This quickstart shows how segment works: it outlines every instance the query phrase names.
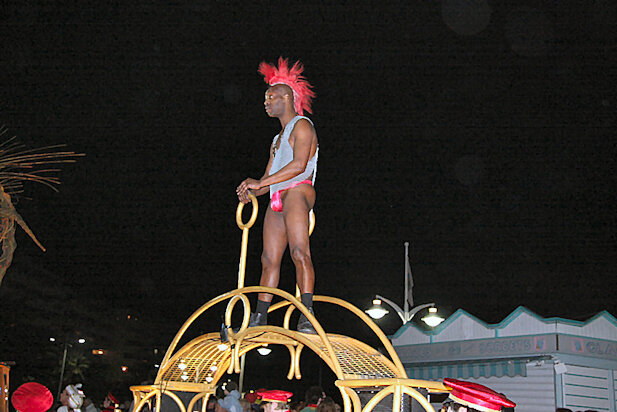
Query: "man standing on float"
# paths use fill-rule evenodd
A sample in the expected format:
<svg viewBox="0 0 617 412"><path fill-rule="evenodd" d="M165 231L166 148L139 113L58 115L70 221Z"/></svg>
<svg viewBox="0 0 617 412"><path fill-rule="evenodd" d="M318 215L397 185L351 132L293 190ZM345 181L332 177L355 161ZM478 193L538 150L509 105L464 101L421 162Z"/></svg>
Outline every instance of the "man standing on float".
<svg viewBox="0 0 617 412"><path fill-rule="evenodd" d="M264 105L267 114L280 120L281 130L274 138L271 146L269 160L264 174L259 180L248 178L237 187L237 194L240 202L249 203L249 193L258 196L270 191L271 201L264 218L261 286L277 287L279 282L281 259L288 244L296 270L296 279L301 295L301 302L313 313L312 304L315 278L309 243L309 212L314 206L316 195L313 185L315 180L318 154L318 143L316 133L311 120L303 116L304 111L311 113L311 100L315 96L310 85L302 75L303 67L299 61L290 68L286 59L279 58L278 68L263 61L259 67L259 72L264 75L266 83L270 86L266 91ZM249 326L267 325L267 312L273 296L266 293L259 293L255 312L251 314ZM298 322L297 331L305 333L317 333L305 316L301 315Z"/></svg>

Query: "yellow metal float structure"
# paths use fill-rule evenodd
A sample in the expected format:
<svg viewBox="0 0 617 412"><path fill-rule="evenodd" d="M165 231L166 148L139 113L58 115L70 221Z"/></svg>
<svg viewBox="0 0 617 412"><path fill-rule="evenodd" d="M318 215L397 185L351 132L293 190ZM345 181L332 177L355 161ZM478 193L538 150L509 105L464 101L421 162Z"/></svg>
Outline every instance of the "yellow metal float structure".
<svg viewBox="0 0 617 412"><path fill-rule="evenodd" d="M139 412L147 405L160 412L161 397L166 396L174 400L181 412L193 411L196 403L203 399L201 410L205 412L208 398L215 393L217 384L223 375L241 372L243 357L247 352L268 345L282 345L288 349L290 356L288 379L301 379L300 360L303 349L307 347L320 357L337 377L335 383L342 395L344 412L369 412L385 398L392 394L392 411L399 412L401 408L401 397L405 394L416 400L428 412L436 412L428 400L416 389L423 388L431 392L449 392L450 388L439 382L409 379L391 343L383 332L362 310L339 298L315 295L313 301L336 305L359 317L375 334L389 356L354 338L326 332L315 316L301 303L297 286L295 296L280 289L258 286L244 287L244 281L249 230L256 221L258 210L257 198L250 194L253 209L248 223L242 221L243 203L239 204L236 213L237 226L243 231L238 277L238 288L215 297L196 310L184 323L172 341L161 363L153 385L131 386L134 399L135 412ZM228 340L222 341L220 331L205 334L192 340L177 350L177 346L192 323L215 305L226 301L227 305L224 318ZM272 325L248 327L251 310L247 295L261 292L270 293L279 297L280 301L271 305L267 313L285 310L281 327ZM296 309L307 317L318 334L300 333L290 328L290 317ZM238 302L242 302L243 314L241 326L235 332L230 326L234 308ZM191 392L195 394L186 408L174 391ZM375 395L362 407L357 390L373 391ZM309 233L313 232L315 217L311 210Z"/></svg>

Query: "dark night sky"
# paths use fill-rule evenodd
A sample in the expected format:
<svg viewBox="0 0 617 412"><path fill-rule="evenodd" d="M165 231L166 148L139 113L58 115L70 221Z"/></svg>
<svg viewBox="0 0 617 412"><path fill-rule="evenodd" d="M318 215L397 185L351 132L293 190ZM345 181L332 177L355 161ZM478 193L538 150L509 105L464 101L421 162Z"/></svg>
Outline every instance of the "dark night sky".
<svg viewBox="0 0 617 412"><path fill-rule="evenodd" d="M16 207L48 249L44 255L20 232L14 261L0 289L0 297L16 318L39 317L51 300L63 303L47 314L51 326L63 316L78 317L79 328L95 330L108 321L134 313L149 330L151 342L163 348L192 311L213 297L235 287L241 235L235 224L235 186L246 177L260 177L267 161L269 142L280 126L262 111L264 84L256 69L261 60L275 61L279 55L302 60L317 94L313 107L320 148L316 229L311 242L317 277L316 293L340 297L365 309L376 292L403 304L404 241L410 241L416 303L435 301L446 315L461 307L487 322L496 323L521 304L541 315L583 319L605 309L616 316L615 121L615 66L617 6L611 1L524 2L445 0L438 2L317 2L272 9L269 2L105 2L87 9L70 2L4 2L0 10L1 72L0 121L28 147L66 143L71 150L87 153L77 164L62 166L60 194L30 183ZM250 234L247 285L258 283L261 218ZM281 287L293 291L293 269L287 264ZM85 306L101 312L93 319L73 314ZM387 334L399 327L393 316L383 323ZM356 324L331 326L337 331L352 334ZM324 324L333 319L324 308ZM261 198L261 217L268 200ZM219 321L210 319L207 331Z"/></svg>

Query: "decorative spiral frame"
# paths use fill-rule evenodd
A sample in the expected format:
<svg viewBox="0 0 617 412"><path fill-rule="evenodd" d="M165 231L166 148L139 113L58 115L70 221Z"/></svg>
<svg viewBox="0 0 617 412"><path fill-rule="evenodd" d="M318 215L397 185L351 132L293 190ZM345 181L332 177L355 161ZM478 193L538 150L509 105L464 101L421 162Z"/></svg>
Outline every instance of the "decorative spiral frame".
<svg viewBox="0 0 617 412"><path fill-rule="evenodd" d="M363 342L343 335L327 334L317 319L300 301L297 288L295 297L280 289L258 286L244 287L248 233L256 220L258 204L256 198L251 193L250 198L253 209L248 223L241 221L244 204L240 203L236 211L236 222L242 233L241 255L238 274L238 289L219 295L196 310L184 323L172 341L162 361L154 385L132 386L135 407L134 412L140 412L145 405L155 400L155 412L160 412L161 396L168 396L176 403L181 412L192 411L197 401L203 400L201 412L205 412L209 396L214 394L218 382L225 373L239 373L241 369L241 359L247 352L265 345L281 345L288 348L290 355L290 365L287 379L301 379L300 360L303 348L308 347L324 361L337 377L336 385L341 393L344 411L369 412L388 395L393 394L392 411L400 412L402 394L406 394L417 400L427 412L435 412L428 400L414 388L425 388L432 392L449 392L449 388L438 382L408 379L404 368L391 343L381 329L361 310L342 299L325 296L314 296L313 301L338 305L360 318L377 336L388 354L389 358ZM176 351L177 346L185 333L194 321L212 307L228 300L224 316L225 342L221 342L221 332L214 332L197 337ZM282 326L267 325L248 328L251 310L248 297L249 293L267 293L278 296L283 300L269 306L268 313L285 309ZM300 333L289 328L291 314L298 309L311 323L318 334ZM369 402L362 408L356 388L381 388ZM237 302L242 302L243 314L240 328L235 331L231 328L232 315ZM186 409L173 390L195 393ZM315 219L312 210L309 217L309 234L314 230Z"/></svg>
<svg viewBox="0 0 617 412"><path fill-rule="evenodd" d="M437 392L445 392L449 389L439 382L406 379L407 375L392 345L383 332L364 312L344 300L327 296L315 296L313 301L333 304L343 308L360 318L376 335L385 349L389 358L362 342L342 335L327 334L315 316L294 296L279 289L257 286L252 286L227 292L209 301L193 313L182 326L172 341L162 361L154 385L132 387L137 412L154 398L156 402L156 412L160 410L161 396L166 395L174 400L182 412L186 412L179 399L171 390L194 392L194 396L189 405L189 411L199 399L204 399L203 411L209 396L214 393L217 383L225 373L240 373L240 358L247 352L265 345L281 345L287 347L290 354L290 365L287 379L301 379L300 360L303 348L308 347L321 358L337 377L336 384L342 396L344 410L370 412L377 403L390 394L394 394L393 411L400 411L400 396L404 393L415 399L429 412L435 412L429 402L414 387L421 387ZM227 300L227 305L224 317L228 335L228 342L221 342L219 331L196 337L177 351L177 345L193 322L214 306ZM251 311L247 294L261 292L269 293L281 297L281 301L270 306L269 313L285 309L282 326L269 325L247 328ZM290 319L294 310L298 310L306 316L317 331L316 335L300 333L290 328ZM363 409L358 395L353 388L383 387ZM237 302L242 302L243 315L240 327L236 332L230 326L234 308ZM224 350L219 349L220 344L227 344Z"/></svg>

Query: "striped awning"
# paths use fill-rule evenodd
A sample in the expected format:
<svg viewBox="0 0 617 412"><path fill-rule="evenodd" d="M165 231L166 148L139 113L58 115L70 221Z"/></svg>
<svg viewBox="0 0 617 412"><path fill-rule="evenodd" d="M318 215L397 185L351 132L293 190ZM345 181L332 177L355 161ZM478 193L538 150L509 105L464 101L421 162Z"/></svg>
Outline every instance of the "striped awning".
<svg viewBox="0 0 617 412"><path fill-rule="evenodd" d="M483 361L471 362L473 361L466 361L458 363L449 363L416 365L404 365L409 379L440 380L446 377L451 378L460 379L486 377L519 376L527 376L526 364L530 359L511 359L507 360Z"/></svg>

